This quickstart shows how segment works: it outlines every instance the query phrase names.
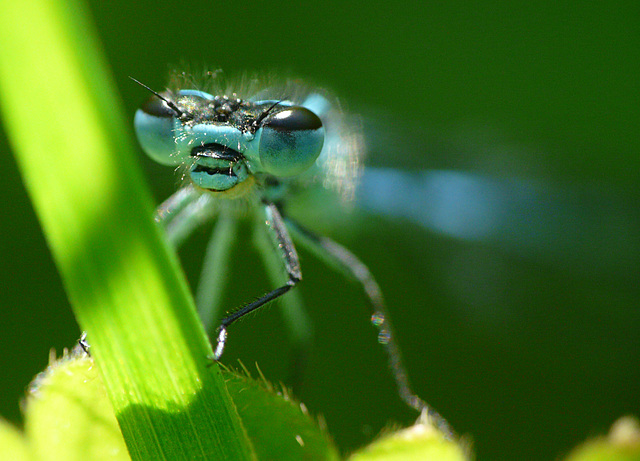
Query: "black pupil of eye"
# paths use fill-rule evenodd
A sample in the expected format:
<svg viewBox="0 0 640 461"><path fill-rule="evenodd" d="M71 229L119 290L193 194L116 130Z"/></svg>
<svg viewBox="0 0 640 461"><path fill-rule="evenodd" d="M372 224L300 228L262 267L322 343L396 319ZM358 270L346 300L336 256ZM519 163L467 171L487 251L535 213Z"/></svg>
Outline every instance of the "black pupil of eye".
<svg viewBox="0 0 640 461"><path fill-rule="evenodd" d="M291 107L283 110L271 116L267 121L265 125L274 130L281 131L291 131L314 130L318 129L322 127L322 122L316 114L309 110L303 107Z"/></svg>
<svg viewBox="0 0 640 461"><path fill-rule="evenodd" d="M166 104L167 103L156 96L154 96L145 101L140 108L143 112L149 115L161 118L169 118L176 117L176 112Z"/></svg>

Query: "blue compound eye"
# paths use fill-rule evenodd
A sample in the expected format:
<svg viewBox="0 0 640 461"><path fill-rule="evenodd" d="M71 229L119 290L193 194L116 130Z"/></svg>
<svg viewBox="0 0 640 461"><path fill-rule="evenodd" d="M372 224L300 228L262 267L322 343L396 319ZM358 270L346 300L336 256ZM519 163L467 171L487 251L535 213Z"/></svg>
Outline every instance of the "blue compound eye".
<svg viewBox="0 0 640 461"><path fill-rule="evenodd" d="M324 128L320 119L317 115L308 109L300 106L290 106L267 117L261 127L262 132L260 137L259 150L260 161L266 172L276 176L293 176L304 172L314 164L322 149L324 141Z"/></svg>
<svg viewBox="0 0 640 461"><path fill-rule="evenodd" d="M175 121L180 114L176 112L175 105L173 108L165 101L154 95L137 110L134 120L134 126L137 137L144 151L148 155L154 160L165 165L176 165L182 161L176 157L176 147L174 135Z"/></svg>

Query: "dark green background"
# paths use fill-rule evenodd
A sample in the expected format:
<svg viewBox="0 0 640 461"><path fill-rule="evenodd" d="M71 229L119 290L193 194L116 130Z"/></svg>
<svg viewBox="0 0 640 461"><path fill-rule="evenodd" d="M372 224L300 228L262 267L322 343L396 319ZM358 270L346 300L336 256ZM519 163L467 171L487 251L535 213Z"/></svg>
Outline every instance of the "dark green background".
<svg viewBox="0 0 640 461"><path fill-rule="evenodd" d="M130 74L154 88L163 89L169 69L182 63L234 73L267 69L305 77L333 89L347 105L374 119L373 126L397 135L375 134L396 149L384 149L387 166L467 169L501 177L537 178L570 190L586 190L584 201L600 190L612 198L627 223L638 223L638 186L640 178L639 96L640 12L637 2L530 2L523 6L510 2L448 2L440 6L419 2L187 2L116 1L91 3L91 8L118 86L131 116L146 93L126 78ZM640 414L640 265L637 239L619 241L626 261L601 267L599 255L584 249L580 264L511 253L489 245L464 243L433 234L406 222L374 217L317 226L359 254L380 281L388 301L415 388L463 434L471 434L478 459L554 459L588 436L604 432L615 419L628 413ZM390 420L408 424L414 415L398 401L357 290L301 251L305 281L301 289L316 327L317 343L300 397L314 414L323 414L339 446L347 452L370 440ZM80 335L4 138L0 147L4 186L0 191L3 207L0 332L1 363L0 415L19 421L18 402L31 378L46 365L49 347L71 346ZM289 355L276 308L234 327L225 361L232 364L239 357L250 369L256 360L269 380L285 379ZM233 268L232 291L224 302L231 308L263 292L267 284L251 246L245 245ZM170 170L153 164L140 156L159 201L171 193L176 182ZM191 280L197 272L207 232L199 233L182 253ZM68 166L85 175L82 164ZM64 115L64 94L60 94L60 112Z"/></svg>

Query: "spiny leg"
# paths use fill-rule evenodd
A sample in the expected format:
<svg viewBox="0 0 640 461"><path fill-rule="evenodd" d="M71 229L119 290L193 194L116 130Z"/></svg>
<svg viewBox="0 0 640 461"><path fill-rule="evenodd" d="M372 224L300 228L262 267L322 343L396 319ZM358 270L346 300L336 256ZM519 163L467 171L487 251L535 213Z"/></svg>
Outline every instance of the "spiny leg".
<svg viewBox="0 0 640 461"><path fill-rule="evenodd" d="M313 337L313 328L304 307L300 292L295 289L279 300L279 307L289 335L292 348L292 358L287 383L293 389L294 393L298 393L301 387ZM278 244L271 237L272 231L264 223L264 219L256 219L254 227L253 238L254 244L262 259L267 274L272 285L277 287L286 282L288 276L280 250L276 251Z"/></svg>
<svg viewBox="0 0 640 461"><path fill-rule="evenodd" d="M273 203L265 202L261 210L264 212L265 222L273 245L281 255L288 278L286 284L267 293L255 301L241 308L224 318L220 323L218 330L217 345L212 358L215 360L219 360L223 352L226 343L228 327L237 320L263 306L269 302L281 296L287 292L299 282L302 278L299 264L298 256L283 221L279 211Z"/></svg>
<svg viewBox="0 0 640 461"><path fill-rule="evenodd" d="M309 231L290 219L286 218L287 227L297 240L329 265L361 285L368 299L371 310L371 322L378 331L378 341L384 348L387 354L389 365L401 398L406 404L425 415L444 433L449 435L453 433L447 421L432 408L412 390L407 373L402 361L400 350L396 342L380 288L367 267L352 253L346 248L330 239L319 236Z"/></svg>

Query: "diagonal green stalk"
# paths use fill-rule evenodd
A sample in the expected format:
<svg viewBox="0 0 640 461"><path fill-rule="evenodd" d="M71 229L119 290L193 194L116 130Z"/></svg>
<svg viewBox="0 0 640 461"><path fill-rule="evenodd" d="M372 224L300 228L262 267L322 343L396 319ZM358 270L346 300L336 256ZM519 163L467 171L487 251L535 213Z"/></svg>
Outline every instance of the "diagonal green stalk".
<svg viewBox="0 0 640 461"><path fill-rule="evenodd" d="M26 186L60 272L80 327L86 331L132 459L252 459L252 449L217 367L208 367L207 356L211 351L174 255L169 251L153 221L151 201L135 159L135 153L120 104L84 5L76 0L27 0L20 2L4 2L0 23L0 89L2 116Z"/></svg>

